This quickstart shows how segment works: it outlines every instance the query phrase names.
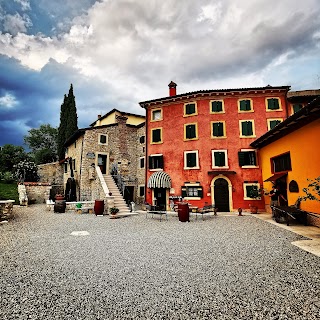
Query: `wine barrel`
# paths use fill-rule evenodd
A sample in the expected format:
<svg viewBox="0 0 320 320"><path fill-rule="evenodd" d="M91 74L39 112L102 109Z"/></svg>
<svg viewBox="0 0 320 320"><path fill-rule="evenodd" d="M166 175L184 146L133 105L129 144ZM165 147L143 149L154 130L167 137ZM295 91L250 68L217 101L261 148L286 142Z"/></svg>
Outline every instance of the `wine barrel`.
<svg viewBox="0 0 320 320"><path fill-rule="evenodd" d="M56 200L54 206L54 212L61 213L65 213L66 205L66 201L64 200Z"/></svg>
<svg viewBox="0 0 320 320"><path fill-rule="evenodd" d="M95 214L98 215L103 215L104 211L104 200L95 200L94 209Z"/></svg>

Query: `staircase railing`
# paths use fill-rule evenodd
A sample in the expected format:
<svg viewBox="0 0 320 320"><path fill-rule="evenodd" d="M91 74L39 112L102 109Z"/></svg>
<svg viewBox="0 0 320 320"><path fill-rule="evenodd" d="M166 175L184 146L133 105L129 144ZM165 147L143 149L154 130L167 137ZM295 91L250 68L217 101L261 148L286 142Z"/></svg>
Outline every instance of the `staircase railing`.
<svg viewBox="0 0 320 320"><path fill-rule="evenodd" d="M117 164L112 164L111 172L110 172L117 186L120 191L120 192L124 197L125 183L123 178L119 173Z"/></svg>

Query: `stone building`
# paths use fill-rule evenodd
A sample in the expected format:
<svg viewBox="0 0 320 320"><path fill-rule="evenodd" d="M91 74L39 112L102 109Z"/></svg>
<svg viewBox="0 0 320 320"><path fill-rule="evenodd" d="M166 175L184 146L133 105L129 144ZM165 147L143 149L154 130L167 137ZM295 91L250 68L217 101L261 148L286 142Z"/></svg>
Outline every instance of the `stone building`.
<svg viewBox="0 0 320 320"><path fill-rule="evenodd" d="M99 115L96 121L91 124L88 128L80 129L73 134L65 143L66 151L66 156L63 162L64 168L64 184L66 191L74 194L71 200L93 200L98 197L97 190L96 167L100 168L101 172L104 176L112 174L121 185L123 196L127 202L133 201L141 204L144 200L145 171L144 167L145 129L145 117L141 115L131 114L114 109L103 116ZM73 180L74 186L67 186Z"/></svg>

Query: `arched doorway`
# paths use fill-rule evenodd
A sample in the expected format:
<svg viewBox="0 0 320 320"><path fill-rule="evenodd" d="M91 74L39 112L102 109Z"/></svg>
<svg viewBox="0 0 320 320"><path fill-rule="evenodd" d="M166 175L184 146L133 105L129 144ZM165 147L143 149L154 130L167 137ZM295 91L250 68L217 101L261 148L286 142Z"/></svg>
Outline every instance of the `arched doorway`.
<svg viewBox="0 0 320 320"><path fill-rule="evenodd" d="M212 180L212 181L211 185L213 197L213 201L215 205L219 212L228 212L232 210L232 201L231 196L232 198L231 192L232 188L231 183L228 178L222 177L217 177Z"/></svg>

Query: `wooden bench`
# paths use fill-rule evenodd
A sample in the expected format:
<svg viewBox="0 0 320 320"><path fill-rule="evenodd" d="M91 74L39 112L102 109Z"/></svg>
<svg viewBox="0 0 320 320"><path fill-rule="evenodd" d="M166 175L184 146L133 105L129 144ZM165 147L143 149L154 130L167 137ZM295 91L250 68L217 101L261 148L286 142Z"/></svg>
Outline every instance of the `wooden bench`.
<svg viewBox="0 0 320 320"><path fill-rule="evenodd" d="M272 215L276 222L280 223L282 219L284 219L288 227L290 219L295 220L300 223L305 225L309 224L307 222L307 218L308 212L300 209L295 206L271 206L272 211Z"/></svg>
<svg viewBox="0 0 320 320"><path fill-rule="evenodd" d="M196 212L196 221L197 219L197 215L200 214L202 215L202 220L204 220L203 215L207 213L214 212L215 217L217 215L217 211L214 204L210 205L206 205L202 208L199 208Z"/></svg>

